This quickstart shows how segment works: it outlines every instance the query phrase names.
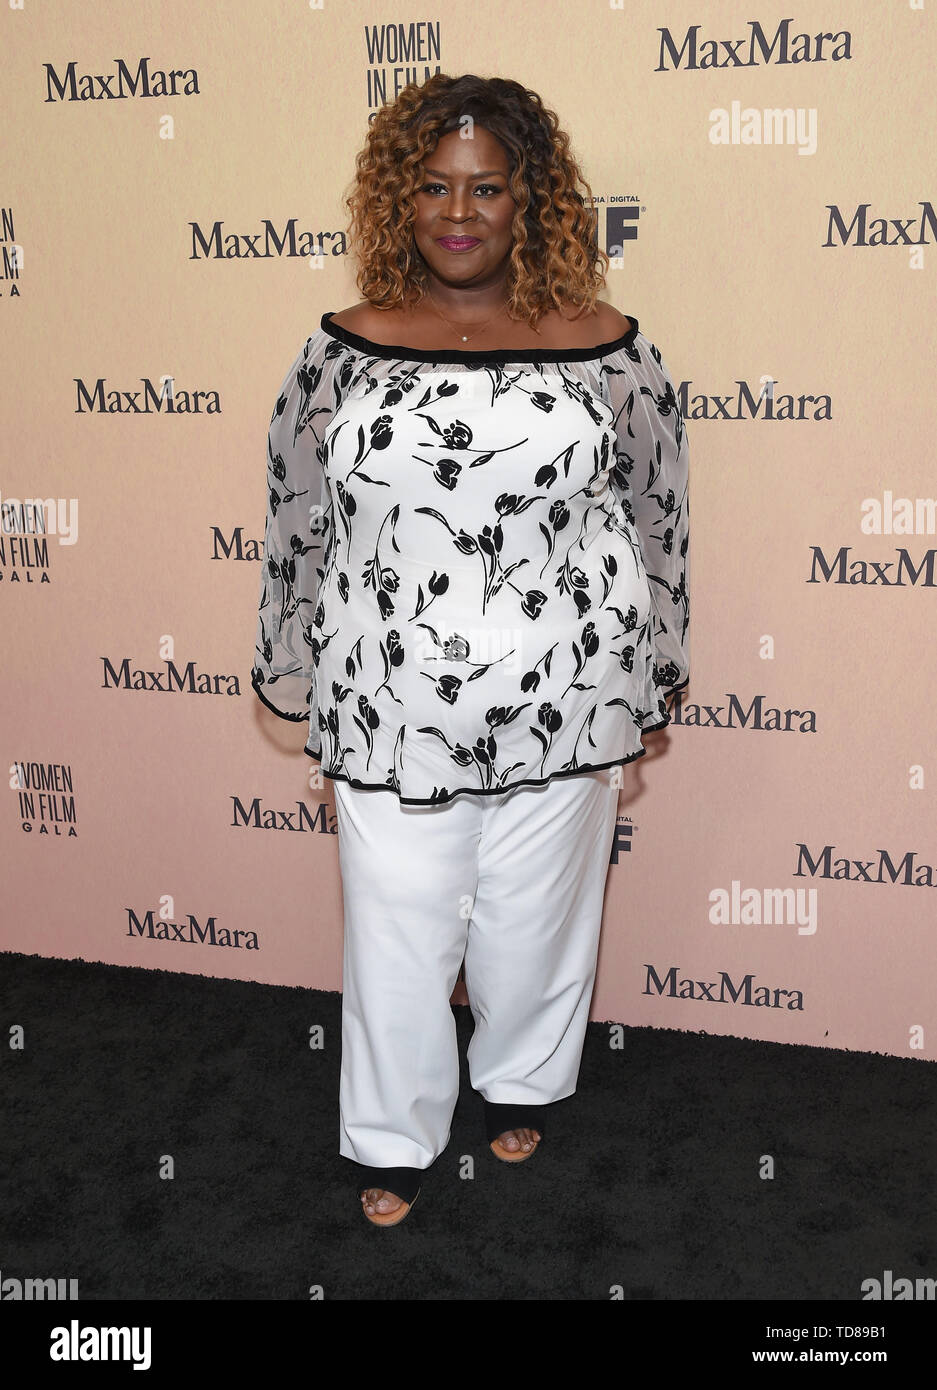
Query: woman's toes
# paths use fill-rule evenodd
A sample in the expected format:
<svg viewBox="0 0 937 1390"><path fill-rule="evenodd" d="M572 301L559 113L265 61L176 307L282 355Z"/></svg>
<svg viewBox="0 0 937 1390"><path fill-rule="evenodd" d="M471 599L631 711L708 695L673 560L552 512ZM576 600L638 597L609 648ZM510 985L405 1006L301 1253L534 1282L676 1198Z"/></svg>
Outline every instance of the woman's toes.
<svg viewBox="0 0 937 1390"><path fill-rule="evenodd" d="M362 1199L365 1211L370 1215L377 1214L387 1214L398 1209L402 1203L402 1199L391 1193L378 1189L369 1189L362 1193Z"/></svg>
<svg viewBox="0 0 937 1390"><path fill-rule="evenodd" d="M504 1149L511 1152L523 1151L530 1152L541 1137L539 1131L522 1127L515 1130L507 1131L499 1136L499 1142Z"/></svg>

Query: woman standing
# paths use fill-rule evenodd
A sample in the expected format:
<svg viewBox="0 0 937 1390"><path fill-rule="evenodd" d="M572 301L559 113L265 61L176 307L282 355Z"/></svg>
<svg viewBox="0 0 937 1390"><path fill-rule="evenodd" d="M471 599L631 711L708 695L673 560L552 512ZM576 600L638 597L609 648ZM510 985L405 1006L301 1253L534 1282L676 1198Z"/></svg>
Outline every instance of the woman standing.
<svg viewBox="0 0 937 1390"><path fill-rule="evenodd" d="M618 792L613 769L645 754L640 735L670 722L664 697L688 683L688 449L674 385L657 349L629 320L597 298L609 257L597 246L589 193L553 113L515 81L438 75L376 112L348 199L363 302L323 318L286 373L269 431L266 540L253 683L259 697L284 718L310 723L306 749L334 784L345 918L339 1152L360 1165L359 1192L369 1221L390 1226L407 1216L426 1170L447 1145L460 1076L451 998L461 963L476 1027L467 1053L472 1085L483 1097L487 1137L495 1156L512 1163L531 1156L545 1132L546 1107L575 1093L592 991Z"/></svg>

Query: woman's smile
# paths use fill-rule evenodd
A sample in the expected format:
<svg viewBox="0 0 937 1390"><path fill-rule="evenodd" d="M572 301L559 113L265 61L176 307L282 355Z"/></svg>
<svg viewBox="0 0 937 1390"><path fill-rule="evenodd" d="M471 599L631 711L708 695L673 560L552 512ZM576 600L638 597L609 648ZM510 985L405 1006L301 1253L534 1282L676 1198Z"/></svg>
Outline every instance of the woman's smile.
<svg viewBox="0 0 937 1390"><path fill-rule="evenodd" d="M462 252L473 249L477 246L481 244L480 239L472 237L466 237L446 236L437 240L437 244L445 250L452 252Z"/></svg>

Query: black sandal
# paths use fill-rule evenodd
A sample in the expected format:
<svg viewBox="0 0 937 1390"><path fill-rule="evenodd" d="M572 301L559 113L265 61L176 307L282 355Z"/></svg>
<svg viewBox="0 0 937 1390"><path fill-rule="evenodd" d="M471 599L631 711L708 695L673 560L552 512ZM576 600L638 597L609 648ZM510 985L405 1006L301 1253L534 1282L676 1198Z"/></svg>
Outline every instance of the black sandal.
<svg viewBox="0 0 937 1390"><path fill-rule="evenodd" d="M377 1226L386 1227L398 1224L406 1218L421 1190L423 1170L407 1167L375 1167L358 1165L363 1175L356 1185L356 1195L360 1198L367 1189L376 1188L390 1193L401 1199L402 1205L394 1212L368 1214L362 1204L362 1210L369 1221Z"/></svg>
<svg viewBox="0 0 937 1390"><path fill-rule="evenodd" d="M532 1157L545 1135L544 1117L550 1106L521 1103L492 1103L483 1098L486 1135L492 1152L502 1161L512 1163L520 1162ZM529 1152L520 1151L512 1152L500 1145L500 1136L507 1131L518 1128L534 1128L541 1134L541 1141L533 1140L533 1146Z"/></svg>

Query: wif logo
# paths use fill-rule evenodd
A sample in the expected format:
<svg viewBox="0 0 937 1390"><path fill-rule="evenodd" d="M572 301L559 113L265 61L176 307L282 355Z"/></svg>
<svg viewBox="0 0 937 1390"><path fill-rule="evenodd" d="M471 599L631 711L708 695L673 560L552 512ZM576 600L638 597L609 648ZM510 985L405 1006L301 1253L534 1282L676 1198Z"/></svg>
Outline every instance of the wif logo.
<svg viewBox="0 0 937 1390"><path fill-rule="evenodd" d="M620 855L630 853L632 849L632 837L634 829L633 823L629 820L623 820L619 819L616 823L614 832L610 863L618 864Z"/></svg>
<svg viewBox="0 0 937 1390"><path fill-rule="evenodd" d="M637 241L638 235L638 223L642 209L637 203L621 206L611 206L606 209L606 247L608 255L614 260L623 256L625 243Z"/></svg>
<svg viewBox="0 0 937 1390"><path fill-rule="evenodd" d="M612 269L623 268L614 264L623 258L626 245L638 240L638 225L641 214L647 210L636 195L617 194L613 195L593 194L591 207L595 214L593 230L596 245L599 239L602 214L604 210L605 243L604 248L610 259Z"/></svg>

